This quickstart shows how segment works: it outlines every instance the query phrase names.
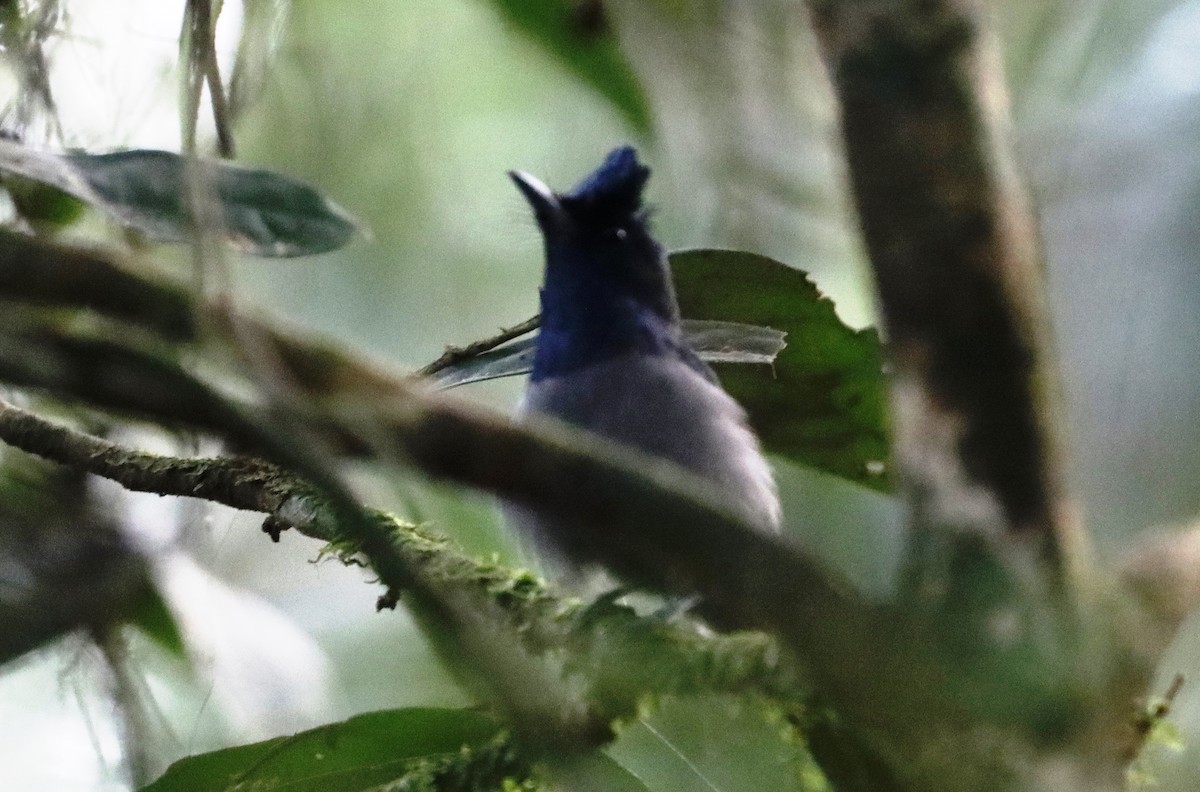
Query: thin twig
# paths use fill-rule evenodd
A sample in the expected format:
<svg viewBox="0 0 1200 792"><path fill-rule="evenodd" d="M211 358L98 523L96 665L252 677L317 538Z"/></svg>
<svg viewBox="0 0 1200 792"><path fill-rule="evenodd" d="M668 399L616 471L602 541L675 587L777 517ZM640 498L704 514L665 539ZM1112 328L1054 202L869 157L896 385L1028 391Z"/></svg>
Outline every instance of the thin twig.
<svg viewBox="0 0 1200 792"><path fill-rule="evenodd" d="M181 78L181 150L188 155L196 155L196 137L204 78L204 73L201 65L199 48L204 37L200 35L208 16L208 0L187 0L184 11L180 40L180 57L183 67Z"/></svg>
<svg viewBox="0 0 1200 792"><path fill-rule="evenodd" d="M1151 700L1144 712L1140 713L1134 724L1134 738L1126 752L1126 757L1129 762L1133 762L1140 754L1157 726L1170 714L1175 701L1185 684L1186 680L1184 674L1177 673L1172 679L1167 690L1161 698Z"/></svg>
<svg viewBox="0 0 1200 792"><path fill-rule="evenodd" d="M203 86L208 86L219 153L222 157L233 158L235 150L229 109L220 74L215 42L216 20L212 12L211 0L188 0L184 12L184 20L181 35L181 57L185 60L182 116L183 128L183 151L194 155L199 111Z"/></svg>
<svg viewBox="0 0 1200 792"><path fill-rule="evenodd" d="M240 35L229 82L228 97L229 115L235 118L241 115L260 88L275 47L282 36L290 5L282 0L263 0L259 2L243 4Z"/></svg>
<svg viewBox="0 0 1200 792"><path fill-rule="evenodd" d="M538 328L540 324L540 316L536 316L510 328L503 328L494 336L474 342L462 347L449 346L441 356L417 371L419 376L430 376L444 369L470 359Z"/></svg>
<svg viewBox="0 0 1200 792"><path fill-rule="evenodd" d="M229 105L220 74L215 38L216 32L216 18L209 25L207 34L204 39L203 62L202 67L209 91L215 129L217 135L218 153L225 158L233 158L235 154L235 144L231 126L232 119Z"/></svg>
<svg viewBox="0 0 1200 792"><path fill-rule="evenodd" d="M146 703L138 686L129 648L120 632L110 628L94 630L93 637L103 656L111 679L111 692L114 717L122 750L121 760L132 787L137 790L150 783L161 770L155 766L153 755L155 731L148 722Z"/></svg>
<svg viewBox="0 0 1200 792"><path fill-rule="evenodd" d="M35 18L22 17L22 4L14 1L3 3L0 9L0 45L13 67L19 82L19 89L13 103L3 108L0 121L7 123L8 119L4 117L10 110L15 116L15 129L7 129L23 139L40 112L45 117L47 126L46 135L61 142L64 138L63 128L50 82L50 65L45 52L45 44L54 33L62 17L62 10L60 0L47 0L38 6Z"/></svg>
<svg viewBox="0 0 1200 792"><path fill-rule="evenodd" d="M237 509L275 513L283 511L294 481L274 465L244 457L182 459L129 449L101 438L44 420L35 414L0 400L0 437L8 444L50 460L112 480L133 491L198 498L226 505Z"/></svg>

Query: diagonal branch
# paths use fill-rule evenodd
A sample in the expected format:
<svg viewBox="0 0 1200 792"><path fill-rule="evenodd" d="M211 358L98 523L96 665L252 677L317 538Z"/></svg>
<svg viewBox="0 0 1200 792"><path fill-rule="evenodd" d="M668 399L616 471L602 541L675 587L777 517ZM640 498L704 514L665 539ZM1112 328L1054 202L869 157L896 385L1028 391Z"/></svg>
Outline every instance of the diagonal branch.
<svg viewBox="0 0 1200 792"><path fill-rule="evenodd" d="M470 560L445 541L379 512L371 512L372 518L389 526L394 539L391 552L443 591L497 607L530 650L539 653L571 645L588 649L574 664L604 689L610 717L628 717L635 713L640 693L757 692L788 706L797 706L808 694L789 664L782 660L772 641L759 634L701 635L685 625L638 617L630 609L610 603L584 608L577 602L567 601L526 574ZM269 515L264 528L273 533L279 527L292 527L307 536L330 543L346 556L358 553L356 545L349 542L325 496L305 480L273 464L254 458L180 458L135 450L44 419L34 413L0 400L0 441L66 466L115 481L128 490L194 498ZM620 691L624 697L614 701L612 691Z"/></svg>
<svg viewBox="0 0 1200 792"><path fill-rule="evenodd" d="M461 347L449 346L440 357L418 370L417 375L430 376L451 366L472 358L537 329L540 324L540 316L536 316L509 328L503 328L494 336L476 341Z"/></svg>
<svg viewBox="0 0 1200 792"><path fill-rule="evenodd" d="M401 386L382 399L321 400L324 392L308 394L331 411L286 417L288 425L317 421L353 437L368 429L381 459L403 463L431 476L476 488L547 512L573 531L564 538L578 557L603 563L629 579L662 590L703 595L702 612L724 629L757 629L774 634L799 658L824 696L844 713L877 723L881 706L893 728L910 734L913 722L953 723L962 720L964 709L1001 707L1005 717L1027 717L1064 704L1035 679L1033 689L1017 691L986 662L955 672L966 689L1004 687L1004 694L963 698L947 688L936 648L918 622L898 609L862 602L790 541L755 530L730 514L704 483L671 464L611 445L566 426L521 427L455 400ZM395 553L395 527L369 515L363 520L334 477L295 440L278 438L273 415L228 400L182 369L127 347L84 345L57 338L40 352L64 357L53 366L21 369L22 382L73 394L99 405L160 415L164 404L185 404L184 413L194 410L189 422L280 461L316 485L310 498L293 501L282 522L302 521L293 513L323 502L313 527L324 538L347 537L370 558L383 583L397 590L422 589L422 600L438 604L437 585L416 575L419 559ZM241 493L205 462L193 461L181 469L171 492L188 495L207 485L212 497L261 497L260 492ZM154 457L144 457L131 469L159 475ZM46 373L87 370L91 375L59 381ZM238 502L241 508L283 509L278 504ZM138 484L127 465L108 472ZM74 461L86 467L93 451L85 449ZM871 663L874 671L864 678L861 663ZM23 431L19 420L5 431ZM450 609L464 615L469 606Z"/></svg>

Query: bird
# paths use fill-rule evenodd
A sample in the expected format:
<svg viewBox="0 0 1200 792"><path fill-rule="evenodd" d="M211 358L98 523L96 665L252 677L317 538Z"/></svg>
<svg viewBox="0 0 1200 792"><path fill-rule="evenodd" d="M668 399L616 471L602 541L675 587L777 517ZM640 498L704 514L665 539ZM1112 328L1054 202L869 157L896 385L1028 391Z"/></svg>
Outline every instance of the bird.
<svg viewBox="0 0 1200 792"><path fill-rule="evenodd" d="M509 176L531 206L544 241L545 267L540 295L541 319L529 380L516 416L523 422L547 415L612 441L673 462L716 485L729 508L752 525L771 532L779 530L781 511L775 479L742 407L723 390L714 372L685 341L666 251L653 237L642 195L651 172L630 145L611 150L600 166L568 192L556 193L528 172L510 171ZM561 527L526 507L508 507L509 519L538 556L567 575L577 569L562 547Z"/></svg>

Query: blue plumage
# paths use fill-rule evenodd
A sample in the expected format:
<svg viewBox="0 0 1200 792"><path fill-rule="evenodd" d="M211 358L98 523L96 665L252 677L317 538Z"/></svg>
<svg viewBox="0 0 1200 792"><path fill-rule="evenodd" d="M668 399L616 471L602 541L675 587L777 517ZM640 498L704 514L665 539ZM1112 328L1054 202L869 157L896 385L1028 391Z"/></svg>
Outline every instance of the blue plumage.
<svg viewBox="0 0 1200 792"><path fill-rule="evenodd" d="M639 162L635 151L632 147L626 146L612 150L598 169L581 181L575 188L559 197L560 203L575 207L574 214L579 215L585 220L619 219L635 215L641 210L642 191L650 175L650 169Z"/></svg>
<svg viewBox="0 0 1200 792"><path fill-rule="evenodd" d="M765 529L778 528L779 504L772 475L742 410L720 387L714 374L682 340L678 308L664 250L650 235L641 195L650 173L630 146L612 151L601 166L570 191L557 195L534 177L516 172L509 174L533 207L545 241L546 265L541 297L542 324L522 414L546 414L679 464L723 487L729 502L749 520ZM515 522L541 545L555 547L554 526L524 510L515 510Z"/></svg>

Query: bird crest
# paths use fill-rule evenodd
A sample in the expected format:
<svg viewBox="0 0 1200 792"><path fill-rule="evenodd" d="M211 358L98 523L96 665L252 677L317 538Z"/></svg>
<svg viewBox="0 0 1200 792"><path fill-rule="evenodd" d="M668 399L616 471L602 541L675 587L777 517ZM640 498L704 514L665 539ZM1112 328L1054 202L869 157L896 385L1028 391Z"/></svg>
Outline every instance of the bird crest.
<svg viewBox="0 0 1200 792"><path fill-rule="evenodd" d="M611 151L602 164L569 192L560 196L561 204L577 222L607 224L635 215L642 208L642 192L650 176L650 169L638 161L635 149L629 146L624 146Z"/></svg>

